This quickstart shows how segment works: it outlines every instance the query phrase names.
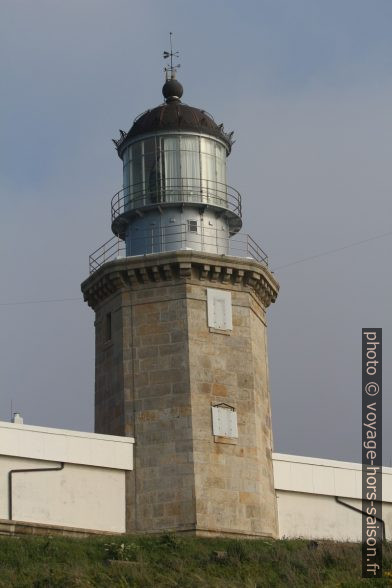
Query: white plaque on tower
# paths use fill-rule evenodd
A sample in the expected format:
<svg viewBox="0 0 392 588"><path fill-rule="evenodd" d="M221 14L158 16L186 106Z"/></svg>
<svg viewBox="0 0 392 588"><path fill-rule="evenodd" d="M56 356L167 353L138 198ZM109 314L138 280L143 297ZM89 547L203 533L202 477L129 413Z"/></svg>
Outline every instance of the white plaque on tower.
<svg viewBox="0 0 392 588"><path fill-rule="evenodd" d="M207 288L207 303L208 325L211 328L222 330L232 330L232 309L231 292L219 289Z"/></svg>
<svg viewBox="0 0 392 588"><path fill-rule="evenodd" d="M220 437L238 438L237 414L234 408L228 405L222 404L223 405L212 406L212 413L213 435Z"/></svg>

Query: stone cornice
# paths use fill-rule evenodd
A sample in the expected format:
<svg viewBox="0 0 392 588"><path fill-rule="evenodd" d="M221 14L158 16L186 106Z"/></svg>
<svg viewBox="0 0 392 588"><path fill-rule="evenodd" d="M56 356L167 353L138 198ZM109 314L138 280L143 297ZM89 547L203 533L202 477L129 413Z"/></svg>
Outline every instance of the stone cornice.
<svg viewBox="0 0 392 588"><path fill-rule="evenodd" d="M181 250L177 251L122 258L106 263L82 283L81 288L86 302L94 309L109 296L119 290L126 288L133 290L142 288L149 283L199 280L207 283L244 286L250 288L261 302L265 308L275 301L279 290L279 284L266 266L252 259L192 251Z"/></svg>

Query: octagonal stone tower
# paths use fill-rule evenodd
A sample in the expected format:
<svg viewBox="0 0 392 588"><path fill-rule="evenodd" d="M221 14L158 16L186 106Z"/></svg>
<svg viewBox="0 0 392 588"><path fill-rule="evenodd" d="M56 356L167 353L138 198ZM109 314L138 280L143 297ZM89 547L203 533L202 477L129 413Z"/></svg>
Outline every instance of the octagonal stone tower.
<svg viewBox="0 0 392 588"><path fill-rule="evenodd" d="M232 148L231 136L204 111L181 103L182 89L172 68L163 88L164 103L138 117L129 131L114 142L123 164L123 188L112 199L112 230L115 236L90 256L90 277L81 284L84 298L95 311L96 347L95 432L135 437L135 466L127 480L127 528L129 532L177 531L205 535L276 537L278 532L272 461L272 439L268 373L266 308L277 298L278 284L268 269L266 256L250 237L237 235L241 227L241 195L226 184L226 159Z"/></svg>

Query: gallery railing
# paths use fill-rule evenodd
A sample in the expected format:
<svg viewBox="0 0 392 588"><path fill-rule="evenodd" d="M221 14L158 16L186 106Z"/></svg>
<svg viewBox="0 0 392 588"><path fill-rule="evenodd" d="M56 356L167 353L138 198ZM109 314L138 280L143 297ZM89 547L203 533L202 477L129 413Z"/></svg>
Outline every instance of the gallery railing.
<svg viewBox="0 0 392 588"><path fill-rule="evenodd" d="M211 180L180 177L182 178L166 178L160 182L149 183L143 182L122 189L113 196L111 203L111 210L112 222L125 213L147 206L170 203L183 203L204 204L225 209L241 218L242 214L241 207L241 195L237 190L223 183Z"/></svg>
<svg viewBox="0 0 392 588"><path fill-rule="evenodd" d="M148 229L132 235L128 238L129 246L128 256L186 249L253 259L268 266L268 258L266 254L250 235L246 234L236 235L230 238L224 231L211 228L198 232L192 232L186 224L180 224ZM114 236L92 253L89 257L89 266L90 274L95 272L105 263L112 260L126 257L126 249L124 241Z"/></svg>

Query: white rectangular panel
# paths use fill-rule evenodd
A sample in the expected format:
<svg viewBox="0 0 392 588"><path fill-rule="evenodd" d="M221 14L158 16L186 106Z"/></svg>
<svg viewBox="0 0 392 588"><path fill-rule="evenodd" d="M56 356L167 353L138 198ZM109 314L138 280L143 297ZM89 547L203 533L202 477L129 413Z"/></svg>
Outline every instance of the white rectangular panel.
<svg viewBox="0 0 392 588"><path fill-rule="evenodd" d="M238 438L237 417L236 411L228 407L220 406L213 406L212 409L213 433L216 436L232 438Z"/></svg>
<svg viewBox="0 0 392 588"><path fill-rule="evenodd" d="M208 325L209 327L221 330L232 330L232 307L231 292L218 289L207 288L207 303Z"/></svg>

